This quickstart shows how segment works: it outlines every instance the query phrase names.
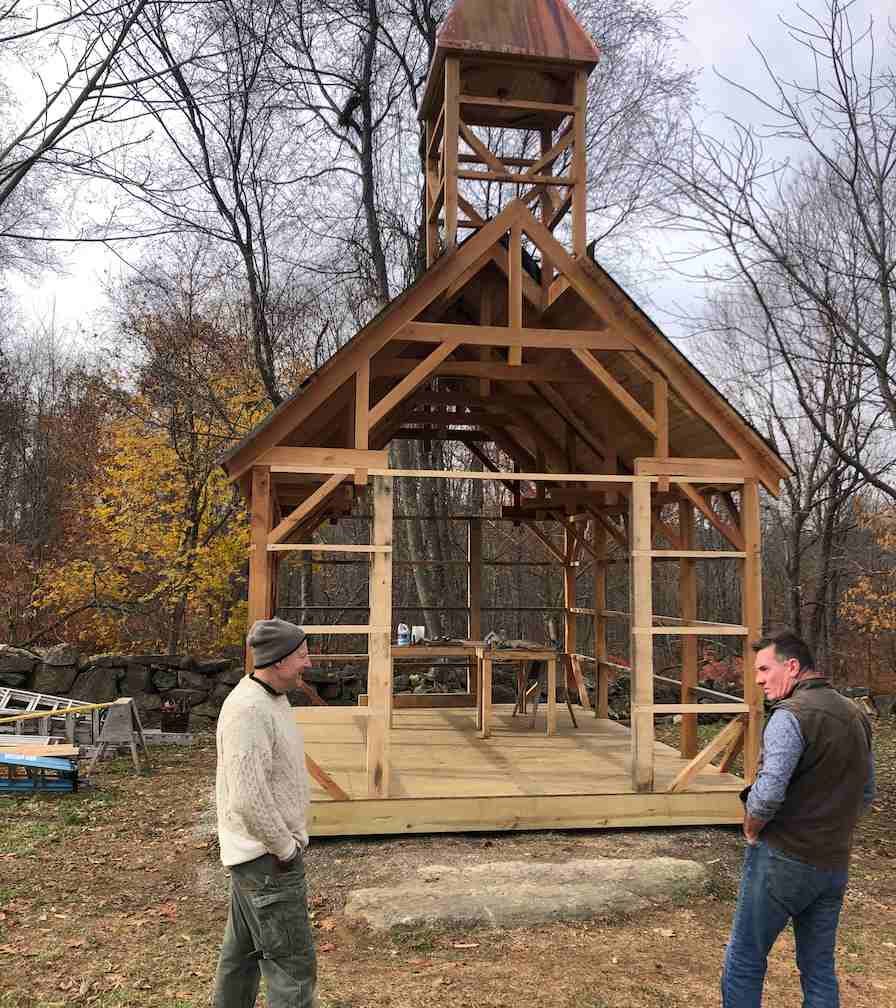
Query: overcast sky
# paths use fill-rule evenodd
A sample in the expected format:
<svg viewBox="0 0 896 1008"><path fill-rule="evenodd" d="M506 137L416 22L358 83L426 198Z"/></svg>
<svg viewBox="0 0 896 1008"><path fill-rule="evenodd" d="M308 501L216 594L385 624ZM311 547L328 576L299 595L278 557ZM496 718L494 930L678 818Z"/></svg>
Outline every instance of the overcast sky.
<svg viewBox="0 0 896 1008"><path fill-rule="evenodd" d="M692 0L684 28L686 39L680 54L682 64L699 69L699 101L705 115L713 116L719 125L726 113L744 121L756 121L757 111L753 102L721 81L714 70L756 89L765 91L766 79L759 57L751 46L751 39L786 76L799 77L812 72L804 50L791 41L780 19L802 21L794 3L783 0ZM56 322L74 331L91 331L97 323L93 317L102 305L105 278L119 269L116 260L98 245L79 246L63 258L68 275L56 276L35 288L17 280L13 283L27 315L47 318L55 311ZM699 312L705 288L667 270L658 270L662 277L651 280L649 295L651 302L643 304L671 336L681 336L686 328L680 318ZM864 25L871 14L882 33L893 8L892 0L856 0L852 18L855 29ZM673 256L678 250L677 237L659 236L663 252ZM805 7L821 13L826 0L804 0ZM638 292L639 299L644 300L644 290Z"/></svg>

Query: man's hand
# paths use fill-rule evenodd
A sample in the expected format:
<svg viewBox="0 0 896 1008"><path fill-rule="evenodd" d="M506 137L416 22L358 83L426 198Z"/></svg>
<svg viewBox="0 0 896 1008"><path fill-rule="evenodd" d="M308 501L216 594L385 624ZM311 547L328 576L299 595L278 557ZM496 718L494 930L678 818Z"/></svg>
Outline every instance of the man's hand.
<svg viewBox="0 0 896 1008"><path fill-rule="evenodd" d="M284 872L291 870L295 865L300 853L300 848L297 843L294 853L289 858L284 860L277 858L275 858L279 871Z"/></svg>
<svg viewBox="0 0 896 1008"><path fill-rule="evenodd" d="M768 821L752 816L746 812L743 823L743 833L748 843L753 845L759 842L759 835Z"/></svg>

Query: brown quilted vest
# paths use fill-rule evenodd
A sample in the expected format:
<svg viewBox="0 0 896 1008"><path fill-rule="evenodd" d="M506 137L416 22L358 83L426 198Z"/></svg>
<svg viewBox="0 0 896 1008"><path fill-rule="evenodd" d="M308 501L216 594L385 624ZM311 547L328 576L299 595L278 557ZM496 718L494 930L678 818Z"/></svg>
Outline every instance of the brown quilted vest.
<svg viewBox="0 0 896 1008"><path fill-rule="evenodd" d="M853 832L863 806L863 791L868 773L872 726L856 705L839 694L822 678L798 683L791 696L777 703L774 708L789 710L797 719L806 745L788 786L783 805L762 831L762 837L770 846L816 866L829 869L847 869Z"/></svg>

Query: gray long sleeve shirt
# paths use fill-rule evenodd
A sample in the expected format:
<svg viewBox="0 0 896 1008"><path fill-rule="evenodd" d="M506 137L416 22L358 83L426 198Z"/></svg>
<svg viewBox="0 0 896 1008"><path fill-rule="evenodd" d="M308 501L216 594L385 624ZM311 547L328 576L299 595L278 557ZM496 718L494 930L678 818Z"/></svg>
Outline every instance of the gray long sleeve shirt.
<svg viewBox="0 0 896 1008"><path fill-rule="evenodd" d="M777 710L772 713L766 726L763 738L763 755L762 768L748 795L746 808L749 815L766 821L772 819L784 801L789 783L805 747L805 742L795 715L787 710ZM863 794L864 810L868 809L875 796L875 772L873 752L869 752L869 767Z"/></svg>

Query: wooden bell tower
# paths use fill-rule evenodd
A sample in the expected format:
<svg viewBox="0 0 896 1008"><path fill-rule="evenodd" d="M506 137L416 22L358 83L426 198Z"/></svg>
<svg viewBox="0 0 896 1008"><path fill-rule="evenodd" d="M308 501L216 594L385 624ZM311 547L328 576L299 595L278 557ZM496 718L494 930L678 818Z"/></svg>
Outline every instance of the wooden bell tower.
<svg viewBox="0 0 896 1008"><path fill-rule="evenodd" d="M419 117L425 124L426 166L425 187L427 266L457 245L467 232L479 229L493 213L484 205L485 183L498 184L500 191L496 207L494 186L489 186L489 202L495 211L510 198L521 198L543 222L576 257L586 254L586 94L588 77L599 59L599 51L562 0L457 0L441 27ZM503 152L522 132L539 137L538 157L512 156ZM556 272L542 256L541 282L545 304Z"/></svg>

